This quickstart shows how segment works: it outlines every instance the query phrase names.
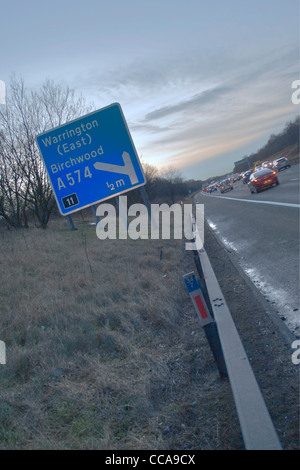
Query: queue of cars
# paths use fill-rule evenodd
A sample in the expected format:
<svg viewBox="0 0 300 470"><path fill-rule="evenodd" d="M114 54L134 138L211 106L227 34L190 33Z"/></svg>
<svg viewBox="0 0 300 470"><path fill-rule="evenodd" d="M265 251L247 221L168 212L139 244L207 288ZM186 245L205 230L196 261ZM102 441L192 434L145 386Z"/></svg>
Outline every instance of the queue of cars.
<svg viewBox="0 0 300 470"><path fill-rule="evenodd" d="M220 190L221 193L223 193L227 191L233 190L233 181L230 177L226 179L216 182L206 187L202 188L202 191L210 193ZM236 181L238 180L233 180Z"/></svg>
<svg viewBox="0 0 300 470"><path fill-rule="evenodd" d="M211 193L218 190L222 193L233 190L233 183L241 179L243 184L247 184L251 193L257 193L274 185L279 185L279 181L277 175L282 169L290 168L290 162L286 157L282 157L271 162L267 161L258 166L254 169L250 169L240 174L229 175L225 180L213 183L202 189L205 192Z"/></svg>

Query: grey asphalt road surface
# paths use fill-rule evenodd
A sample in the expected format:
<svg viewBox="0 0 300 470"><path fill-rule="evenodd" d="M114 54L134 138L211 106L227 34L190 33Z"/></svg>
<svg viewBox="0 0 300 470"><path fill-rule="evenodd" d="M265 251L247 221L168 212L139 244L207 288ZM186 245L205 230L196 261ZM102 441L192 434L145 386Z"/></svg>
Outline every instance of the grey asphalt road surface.
<svg viewBox="0 0 300 470"><path fill-rule="evenodd" d="M199 193L195 196L195 203L204 204L205 219L229 251L234 251L241 267L264 296L276 309L280 317L295 335L300 336L299 281L299 210L300 206L299 179L299 164L278 173L279 185L263 191L257 194L251 194L248 186L239 181L234 184L234 190L222 194L218 191L211 194Z"/></svg>

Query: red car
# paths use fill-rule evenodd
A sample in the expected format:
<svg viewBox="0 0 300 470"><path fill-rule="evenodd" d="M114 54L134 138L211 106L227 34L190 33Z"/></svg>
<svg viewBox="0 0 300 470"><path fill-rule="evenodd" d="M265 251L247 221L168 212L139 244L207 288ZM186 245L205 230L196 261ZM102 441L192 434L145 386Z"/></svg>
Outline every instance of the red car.
<svg viewBox="0 0 300 470"><path fill-rule="evenodd" d="M251 193L257 192L257 193L262 190L270 187L274 185L278 185L279 183L276 171L273 171L269 169L262 169L251 174L248 184L249 190L250 188Z"/></svg>

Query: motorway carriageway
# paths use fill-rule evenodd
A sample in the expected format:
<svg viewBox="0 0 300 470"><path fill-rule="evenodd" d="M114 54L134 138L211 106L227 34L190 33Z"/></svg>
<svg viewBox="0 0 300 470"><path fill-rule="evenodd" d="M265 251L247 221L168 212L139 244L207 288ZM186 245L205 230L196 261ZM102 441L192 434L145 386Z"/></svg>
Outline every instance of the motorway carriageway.
<svg viewBox="0 0 300 470"><path fill-rule="evenodd" d="M247 186L240 181L234 184L234 190L226 193L215 192L211 194L205 193L198 193L195 197L195 202L204 204L205 219L228 250L234 253L239 265L260 291L268 302L274 307L283 321L296 336L300 336L299 283L299 163L286 170L282 170L278 175L280 184L257 194L251 194Z"/></svg>

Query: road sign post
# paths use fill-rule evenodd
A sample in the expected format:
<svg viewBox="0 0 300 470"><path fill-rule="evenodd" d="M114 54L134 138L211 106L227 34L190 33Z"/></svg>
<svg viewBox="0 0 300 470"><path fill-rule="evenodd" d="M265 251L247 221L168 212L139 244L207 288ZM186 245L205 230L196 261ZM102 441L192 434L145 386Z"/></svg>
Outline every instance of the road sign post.
<svg viewBox="0 0 300 470"><path fill-rule="evenodd" d="M75 228L72 218L70 215L68 215L66 216L70 229L73 231L77 230L77 228Z"/></svg>
<svg viewBox="0 0 300 470"><path fill-rule="evenodd" d="M43 133L36 137L37 143L51 182L59 210L62 215L67 215L142 186L147 183L121 107L117 102L106 107Z"/></svg>

